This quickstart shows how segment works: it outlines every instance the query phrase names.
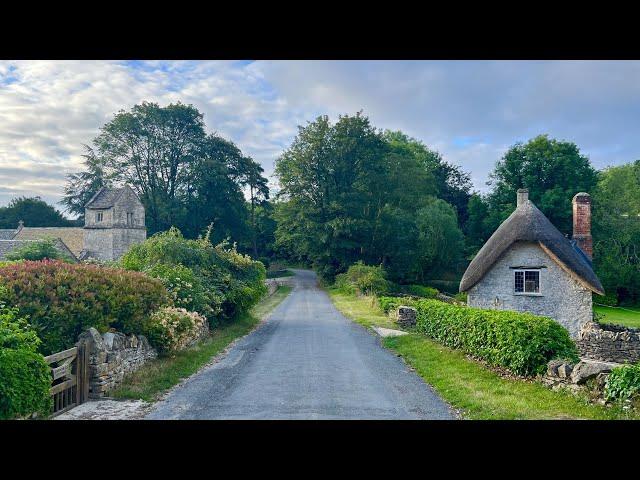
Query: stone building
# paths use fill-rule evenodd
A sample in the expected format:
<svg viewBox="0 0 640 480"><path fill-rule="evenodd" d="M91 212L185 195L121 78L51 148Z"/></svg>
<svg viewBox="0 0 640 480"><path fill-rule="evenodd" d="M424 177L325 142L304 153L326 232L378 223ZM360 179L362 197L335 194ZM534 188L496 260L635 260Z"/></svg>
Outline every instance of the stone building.
<svg viewBox="0 0 640 480"><path fill-rule="evenodd" d="M99 260L116 260L126 253L133 244L143 242L146 238L145 213L144 207L133 190L128 185L121 188L103 188L85 205L85 227L29 227L20 222L16 230L0 230L0 260L4 259L5 254L29 242L47 238L54 239L59 250L72 259L81 260L92 258Z"/></svg>
<svg viewBox="0 0 640 480"><path fill-rule="evenodd" d="M90 257L101 260L116 260L126 253L133 244L143 242L146 238L145 213L144 207L133 190L128 186L117 189L102 188L85 206L84 247L80 257L82 259Z"/></svg>
<svg viewBox="0 0 640 480"><path fill-rule="evenodd" d="M587 193L577 193L573 199L573 240L566 238L528 198L528 189L519 189L517 196L517 208L499 227L480 250L468 267L460 283L460 292L468 292L468 305L483 308L524 311L553 318L565 327L573 337L577 337L581 326L592 319L592 293L604 295L604 290L592 267L591 210L591 199Z"/></svg>

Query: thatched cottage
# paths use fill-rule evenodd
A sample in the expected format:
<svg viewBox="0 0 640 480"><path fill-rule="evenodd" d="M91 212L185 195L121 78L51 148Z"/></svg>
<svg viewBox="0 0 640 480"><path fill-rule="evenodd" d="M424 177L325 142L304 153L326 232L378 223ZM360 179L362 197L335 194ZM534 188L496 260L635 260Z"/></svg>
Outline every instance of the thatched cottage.
<svg viewBox="0 0 640 480"><path fill-rule="evenodd" d="M85 227L27 227L20 221L16 230L0 229L0 261L9 252L30 242L47 238L55 240L57 248L67 256L75 260L82 260L92 258L100 260L118 260L133 244L143 242L146 237L145 214L144 207L133 190L128 185L121 188L103 188L85 205Z"/></svg>
<svg viewBox="0 0 640 480"><path fill-rule="evenodd" d="M554 318L575 337L584 323L592 320L592 292L604 296L604 290L592 267L591 200L587 193L577 193L573 199L573 238L569 241L528 198L528 189L519 189L517 195L517 208L499 227L480 250L468 267L460 283L460 292L468 292L468 305L476 307L529 312Z"/></svg>

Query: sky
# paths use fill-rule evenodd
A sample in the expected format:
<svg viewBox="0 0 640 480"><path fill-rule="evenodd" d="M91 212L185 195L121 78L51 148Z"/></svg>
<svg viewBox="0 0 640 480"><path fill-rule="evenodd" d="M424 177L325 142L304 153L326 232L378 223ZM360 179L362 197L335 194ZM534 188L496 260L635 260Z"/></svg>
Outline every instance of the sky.
<svg viewBox="0 0 640 480"><path fill-rule="evenodd" d="M440 152L445 159L469 172L476 190L487 193L488 174L510 146L542 134L576 143L597 169L640 159L640 62L636 61L0 61L0 205L6 205L13 197L38 195L50 203L57 203L63 195L66 174L82 170L83 145L89 143L119 110L126 110L145 100L165 105L179 101L196 106L203 114L207 129L233 141L243 152L260 162L270 177L275 159L290 145L300 126L326 113L333 121L341 114L354 114L361 109L376 128L400 130Z"/></svg>

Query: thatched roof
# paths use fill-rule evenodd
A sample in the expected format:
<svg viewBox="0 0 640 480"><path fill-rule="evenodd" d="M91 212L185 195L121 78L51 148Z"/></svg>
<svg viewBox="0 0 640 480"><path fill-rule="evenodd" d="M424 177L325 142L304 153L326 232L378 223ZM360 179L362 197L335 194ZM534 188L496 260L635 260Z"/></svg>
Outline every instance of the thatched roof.
<svg viewBox="0 0 640 480"><path fill-rule="evenodd" d="M467 291L477 283L485 275L504 252L515 242L521 241L539 243L546 253L566 271L586 287L598 294L604 295L604 290L598 278L594 272L590 261L582 251L571 241L564 236L530 200L524 200L499 227L479 251L468 267L460 283L460 291Z"/></svg>

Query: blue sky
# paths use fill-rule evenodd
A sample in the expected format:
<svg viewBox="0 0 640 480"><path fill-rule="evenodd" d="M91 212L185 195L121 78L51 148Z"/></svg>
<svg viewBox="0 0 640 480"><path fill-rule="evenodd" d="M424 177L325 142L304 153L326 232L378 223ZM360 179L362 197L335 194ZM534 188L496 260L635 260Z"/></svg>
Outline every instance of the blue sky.
<svg viewBox="0 0 640 480"><path fill-rule="evenodd" d="M178 101L192 104L205 114L206 128L234 141L243 152L256 158L271 175L274 160L296 135L297 127L324 113L333 118L363 110L377 128L399 129L441 152L445 159L470 171L476 190L487 191L488 174L509 146L542 133L575 142L598 169L640 159L640 138L637 133L640 116L640 62L621 61L238 61L0 61L0 206L19 195L40 195L51 203L61 200L65 174L81 169L82 144L89 144L101 128L119 109L127 109L144 100L166 104Z"/></svg>

